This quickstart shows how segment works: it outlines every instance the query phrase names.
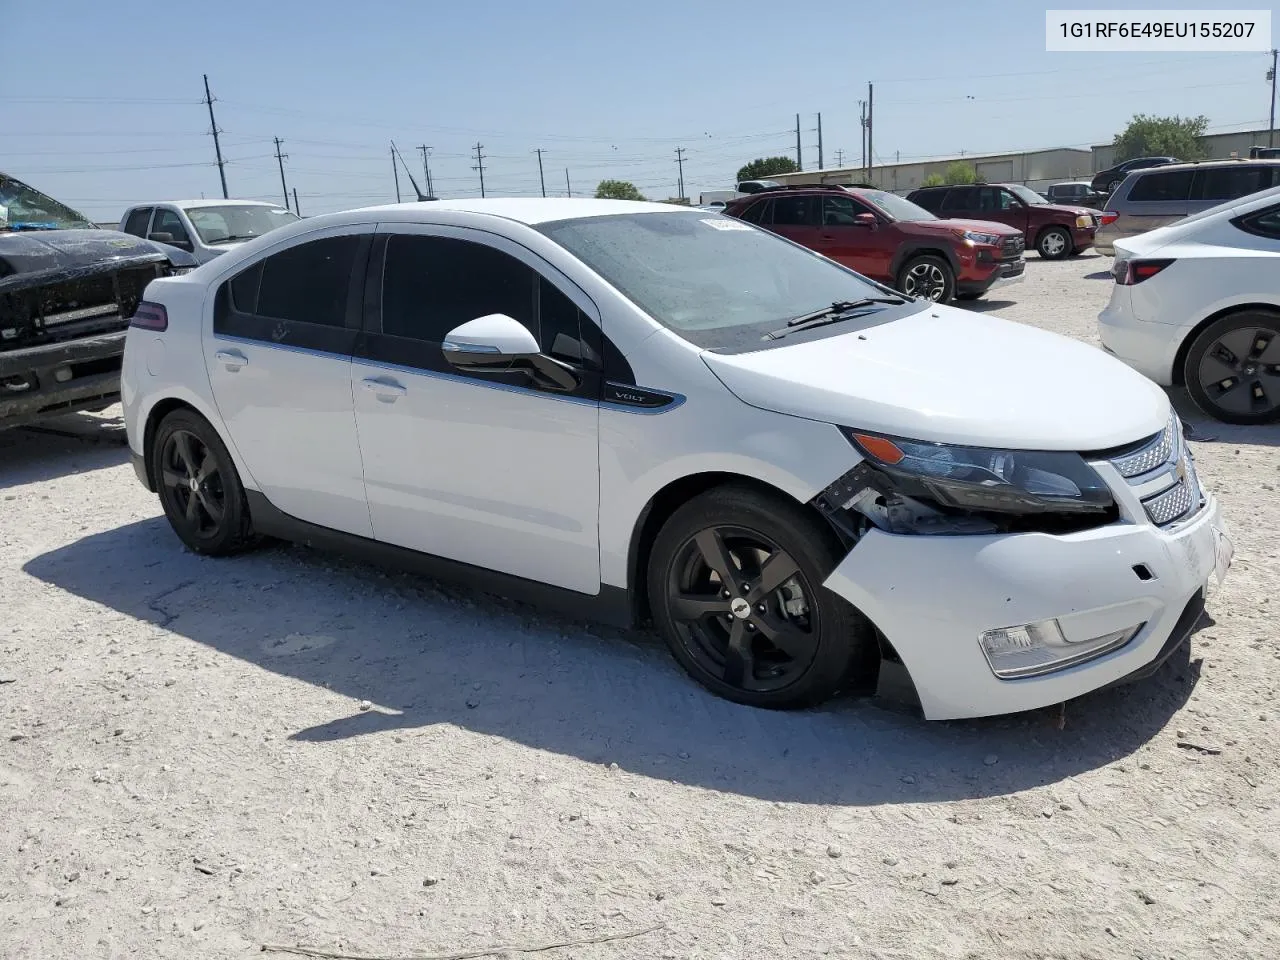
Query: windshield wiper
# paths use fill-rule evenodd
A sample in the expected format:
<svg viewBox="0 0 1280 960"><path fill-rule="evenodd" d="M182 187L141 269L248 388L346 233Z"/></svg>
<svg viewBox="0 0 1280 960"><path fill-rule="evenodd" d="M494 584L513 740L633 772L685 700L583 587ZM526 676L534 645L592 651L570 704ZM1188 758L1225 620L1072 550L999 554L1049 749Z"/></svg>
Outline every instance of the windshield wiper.
<svg viewBox="0 0 1280 960"><path fill-rule="evenodd" d="M210 245L232 242L238 242L252 240L261 234L255 234L251 235L231 235L206 242Z"/></svg>
<svg viewBox="0 0 1280 960"><path fill-rule="evenodd" d="M788 321L785 327L765 334L764 339L778 339L790 333L845 321L866 314L855 312L879 304L895 305L906 303L908 299L901 297L884 297L880 298L865 298L854 301L837 301L825 308L795 317Z"/></svg>

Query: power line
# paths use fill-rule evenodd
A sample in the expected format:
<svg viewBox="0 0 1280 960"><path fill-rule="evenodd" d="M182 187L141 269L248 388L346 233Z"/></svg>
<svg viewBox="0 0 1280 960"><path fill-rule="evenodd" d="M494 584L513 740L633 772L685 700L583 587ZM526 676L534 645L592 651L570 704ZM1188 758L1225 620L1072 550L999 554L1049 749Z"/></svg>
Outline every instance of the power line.
<svg viewBox="0 0 1280 960"><path fill-rule="evenodd" d="M205 98L204 102L208 108L212 134L215 147L216 160L220 176L223 198L229 198L225 175L224 163L220 149L219 136L219 129L216 123L213 108L214 99L211 94L207 74L203 74L205 93Z"/></svg>

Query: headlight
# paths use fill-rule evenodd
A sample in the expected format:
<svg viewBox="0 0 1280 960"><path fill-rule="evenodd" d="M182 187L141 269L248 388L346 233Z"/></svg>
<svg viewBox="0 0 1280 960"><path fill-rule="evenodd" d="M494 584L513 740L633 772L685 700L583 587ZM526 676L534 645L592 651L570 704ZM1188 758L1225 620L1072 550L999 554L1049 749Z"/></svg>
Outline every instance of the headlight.
<svg viewBox="0 0 1280 960"><path fill-rule="evenodd" d="M998 235L984 233L973 231L964 230L957 232L962 238L975 244L991 245L996 246L1001 245L1002 237Z"/></svg>
<svg viewBox="0 0 1280 960"><path fill-rule="evenodd" d="M1078 512L1104 512L1113 506L1113 500L1104 482L1079 454L1068 452L1017 451L938 444L875 435L844 428L845 434L868 459L898 484L906 495L925 495L945 507L1016 514Z"/></svg>
<svg viewBox="0 0 1280 960"><path fill-rule="evenodd" d="M1081 215L1076 218L1075 224L1079 228L1088 228L1094 225L1092 216L1086 215Z"/></svg>

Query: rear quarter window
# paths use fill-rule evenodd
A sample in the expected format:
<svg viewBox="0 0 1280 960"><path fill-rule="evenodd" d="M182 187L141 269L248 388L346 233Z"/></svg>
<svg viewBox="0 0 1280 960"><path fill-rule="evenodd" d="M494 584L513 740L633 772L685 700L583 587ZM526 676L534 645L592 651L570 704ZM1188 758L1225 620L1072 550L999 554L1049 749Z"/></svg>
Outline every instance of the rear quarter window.
<svg viewBox="0 0 1280 960"><path fill-rule="evenodd" d="M1134 202L1175 202L1189 199L1194 172L1190 170L1155 172L1141 174L1130 189L1127 199Z"/></svg>
<svg viewBox="0 0 1280 960"><path fill-rule="evenodd" d="M1273 168L1265 165L1238 165L1229 167L1211 168L1200 171L1195 198L1207 201L1224 201L1240 198L1267 188L1273 184Z"/></svg>

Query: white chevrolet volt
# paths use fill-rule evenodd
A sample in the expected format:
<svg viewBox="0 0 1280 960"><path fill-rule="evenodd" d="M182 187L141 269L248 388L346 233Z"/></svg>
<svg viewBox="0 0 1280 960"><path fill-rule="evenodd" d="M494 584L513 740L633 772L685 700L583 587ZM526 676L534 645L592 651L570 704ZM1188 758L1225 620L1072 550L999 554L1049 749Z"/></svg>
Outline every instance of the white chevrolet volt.
<svg viewBox="0 0 1280 960"><path fill-rule="evenodd" d="M395 205L312 218L280 228L182 276L153 281L127 335L122 394L135 467L190 550L227 555L267 536L347 550L622 625L651 618L682 667L714 693L765 708L811 705L842 689L912 697L928 718L972 717L1041 707L1151 672L1193 632L1210 581L1226 572L1232 549L1215 501L1200 485L1178 421L1160 388L1094 347L1013 323L908 298L780 237L709 211L630 201L511 199Z"/></svg>

